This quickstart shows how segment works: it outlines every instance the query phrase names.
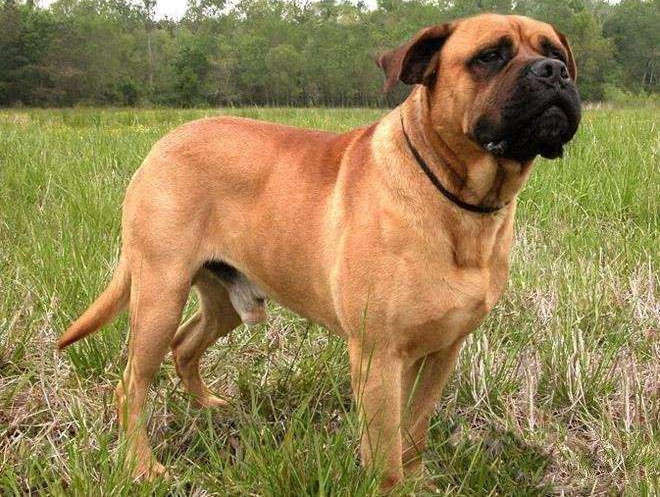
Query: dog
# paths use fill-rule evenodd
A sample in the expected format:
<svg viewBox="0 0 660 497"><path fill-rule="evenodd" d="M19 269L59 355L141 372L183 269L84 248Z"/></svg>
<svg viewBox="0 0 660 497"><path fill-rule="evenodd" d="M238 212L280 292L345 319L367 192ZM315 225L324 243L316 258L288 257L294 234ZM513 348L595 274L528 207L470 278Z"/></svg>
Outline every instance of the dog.
<svg viewBox="0 0 660 497"><path fill-rule="evenodd" d="M199 363L205 349L243 323L263 322L267 297L344 337L348 345L352 386L363 427L359 449L362 465L382 467L383 489L421 472L429 419L466 336L480 324L506 288L517 194L528 178L534 157L557 158L576 132L581 115L574 58L565 36L548 24L525 17L484 14L422 29L405 44L380 56L377 62L385 74L385 91L401 82L414 86L406 100L373 125L338 134L233 117L214 117L183 124L156 143L129 183L123 206L121 255L109 286L58 340L60 349L100 328L128 305L130 313L129 360L116 394L120 425L127 434L135 474L153 478L166 470L152 455L142 415L148 387L170 347L181 382L200 406L221 406L227 401L213 394L200 378ZM192 287L199 294L199 311L180 327L181 314Z"/></svg>

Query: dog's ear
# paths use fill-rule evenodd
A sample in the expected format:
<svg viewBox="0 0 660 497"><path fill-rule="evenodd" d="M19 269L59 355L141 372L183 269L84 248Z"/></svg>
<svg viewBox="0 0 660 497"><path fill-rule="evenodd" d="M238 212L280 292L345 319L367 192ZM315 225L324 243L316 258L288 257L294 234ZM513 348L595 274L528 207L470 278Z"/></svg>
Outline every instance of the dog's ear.
<svg viewBox="0 0 660 497"><path fill-rule="evenodd" d="M568 70L571 77L575 82L577 78L577 68L572 51L569 44L567 37L556 28L557 27L552 26L556 34L560 40L562 44L566 50L568 58L567 65Z"/></svg>
<svg viewBox="0 0 660 497"><path fill-rule="evenodd" d="M386 78L383 92L387 92L393 88L399 80L407 84L421 84L430 85L435 75L435 68L441 47L453 30L453 23L445 24L427 27L421 30L408 42L393 50L383 53L377 60L377 65L385 72Z"/></svg>

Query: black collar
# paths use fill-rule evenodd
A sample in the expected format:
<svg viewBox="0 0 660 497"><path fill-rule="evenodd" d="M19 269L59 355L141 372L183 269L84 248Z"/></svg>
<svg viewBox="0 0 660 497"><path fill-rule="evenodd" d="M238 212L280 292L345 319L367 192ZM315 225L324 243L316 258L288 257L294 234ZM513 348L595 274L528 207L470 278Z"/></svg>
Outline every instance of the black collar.
<svg viewBox="0 0 660 497"><path fill-rule="evenodd" d="M446 189L421 156L417 149L413 145L407 133L406 133L403 121L403 115L400 113L402 131L411 152L415 158L418 164L423 171L436 188L449 200L458 206L468 211L484 214L494 213L498 211L503 207L490 207L471 204L465 202L461 200L455 195Z"/></svg>

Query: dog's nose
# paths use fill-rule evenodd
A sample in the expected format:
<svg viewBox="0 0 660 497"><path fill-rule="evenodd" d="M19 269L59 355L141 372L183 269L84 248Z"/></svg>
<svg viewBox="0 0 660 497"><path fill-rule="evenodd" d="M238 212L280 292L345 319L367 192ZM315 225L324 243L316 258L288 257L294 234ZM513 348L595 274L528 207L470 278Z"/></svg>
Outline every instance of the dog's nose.
<svg viewBox="0 0 660 497"><path fill-rule="evenodd" d="M530 69L532 74L539 79L550 83L554 83L562 81L567 81L571 78L565 63L557 59L545 58L532 63Z"/></svg>

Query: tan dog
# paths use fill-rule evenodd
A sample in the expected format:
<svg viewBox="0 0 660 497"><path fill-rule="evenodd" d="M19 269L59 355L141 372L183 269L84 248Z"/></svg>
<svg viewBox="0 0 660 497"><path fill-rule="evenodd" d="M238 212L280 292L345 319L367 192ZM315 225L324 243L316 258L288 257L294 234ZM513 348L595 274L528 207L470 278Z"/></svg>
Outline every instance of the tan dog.
<svg viewBox="0 0 660 497"><path fill-rule="evenodd" d="M466 335L476 328L505 290L517 193L526 181L534 156L557 157L576 130L580 116L573 57L565 38L548 24L517 16L483 15L421 30L411 41L379 58L390 88L398 81L417 85L405 102L376 123L341 135L231 117L208 118L185 124L158 141L128 186L123 209L123 247L118 267L107 289L58 341L61 348L100 328L128 304L131 328L127 368L116 391L121 424L128 434L138 473L151 476L165 470L152 456L141 414L149 384L170 347L182 382L202 406L223 404L200 379L199 365L204 349L242 323L264 319L264 295L343 336L348 342L353 387L365 428L361 443L362 464L383 463L385 488L420 470L429 418ZM192 286L199 294L200 310L179 328L182 310Z"/></svg>

